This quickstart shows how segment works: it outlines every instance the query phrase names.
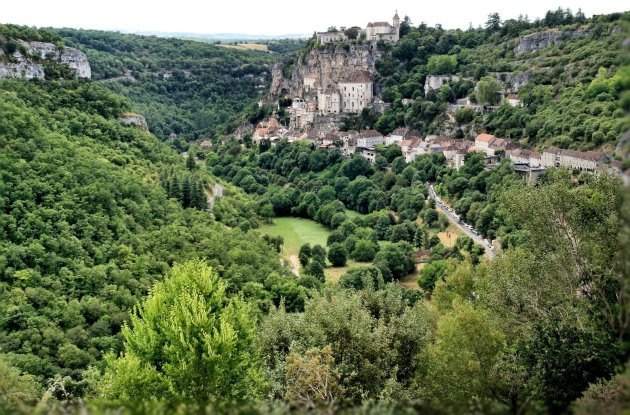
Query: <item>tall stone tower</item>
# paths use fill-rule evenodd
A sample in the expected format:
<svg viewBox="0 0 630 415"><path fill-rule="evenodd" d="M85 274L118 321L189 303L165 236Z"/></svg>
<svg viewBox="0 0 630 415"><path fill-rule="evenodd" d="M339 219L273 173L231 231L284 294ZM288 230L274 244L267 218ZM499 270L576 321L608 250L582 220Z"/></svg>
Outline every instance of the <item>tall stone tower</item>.
<svg viewBox="0 0 630 415"><path fill-rule="evenodd" d="M393 25L396 35L396 40L397 42L400 38L400 19L396 9L396 11L395 14L393 18Z"/></svg>

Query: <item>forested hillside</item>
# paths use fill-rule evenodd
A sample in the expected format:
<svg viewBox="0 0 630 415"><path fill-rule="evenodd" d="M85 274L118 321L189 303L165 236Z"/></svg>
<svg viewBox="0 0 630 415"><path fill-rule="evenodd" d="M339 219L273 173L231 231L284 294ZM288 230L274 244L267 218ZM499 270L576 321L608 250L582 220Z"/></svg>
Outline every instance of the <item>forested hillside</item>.
<svg viewBox="0 0 630 415"><path fill-rule="evenodd" d="M536 147L556 146L583 150L598 148L612 151L621 134L630 127L623 111L628 109L629 96L626 92L630 84L629 56L620 52L630 23L629 13L619 13L586 19L583 14L560 10L548 12L547 17L532 22L524 18L502 20L498 14L490 16L484 28L461 30L446 30L439 26L415 25L407 18L401 25L401 41L396 45L380 44L392 53L377 63L377 81L383 84L382 98L392 106L374 125L382 132L388 133L398 126L408 126L426 133L451 133L456 137L473 137L480 132L489 132L498 136L520 140L525 145ZM447 105L467 96L474 104L490 106L499 104L501 89L517 93L524 106L501 105L497 110L479 114L469 108L447 114ZM432 75L456 75L459 79L424 93L425 80ZM410 106L401 104L404 98L414 100ZM528 34L531 41L518 48Z"/></svg>
<svg viewBox="0 0 630 415"><path fill-rule="evenodd" d="M179 135L187 141L200 138L212 138L216 134L231 132L246 118L242 113L247 109L253 108L261 92L266 90L270 78L269 67L274 57L270 53L228 49L197 41L86 30L60 29L56 31L68 46L76 47L86 53L92 67L93 79L114 92L129 98L133 110L145 116L151 132L162 139L168 139L172 133Z"/></svg>
<svg viewBox="0 0 630 415"><path fill-rule="evenodd" d="M160 175L166 169L182 183L191 175L209 184L201 172L186 169L183 159L153 136L120 124L117 116L129 107L129 102L93 82L29 82L3 79L0 84L0 263L0 360L34 376L40 387L46 387L56 377L67 377L64 385L68 397L82 396L84 372L90 365L98 364L107 352L117 353L121 346L120 330L128 320L128 312L169 269L174 262L192 258L202 258L212 264L221 276L229 280L227 294L241 293L244 285L251 284L247 296L264 311L273 303L279 304L280 290L298 306L306 296L292 277L280 288L271 288L270 275L284 276L272 247L257 238L215 222L206 211L184 209L176 199L169 199L166 191L160 184ZM222 201L231 210L223 209L224 221L237 216L242 202Z"/></svg>
<svg viewBox="0 0 630 415"><path fill-rule="evenodd" d="M0 80L0 412L65 414L83 413L376 414L423 413L448 414L624 414L630 401L630 193L617 176L548 168L535 187L520 178L505 158L490 167L483 153L468 153L460 169L449 167L443 154L424 154L407 164L399 145L379 146L373 164L357 152L347 159L335 145L319 147L308 141L237 140L221 133L261 114L255 104L260 75L267 80L268 55L226 50L202 43L100 32L62 29L54 32L4 26L5 38L62 42L87 52L96 79ZM455 32L404 23L403 38L377 66L390 109L378 119L367 112L360 116L385 131L404 124L430 133L454 122L461 136L480 130L498 131L529 144L590 148L615 143L626 121L619 115L627 108L625 60L612 53L625 13L590 20L551 12L543 22L505 21L491 15L487 28ZM513 72L518 35L567 24L586 33L523 59L521 71L530 71L530 84L522 88L525 107L503 107L480 115L456 113L451 121L443 111L449 101L465 95L496 99L492 71ZM300 246L297 267L286 264L284 238L264 233L280 215L314 223L325 232L327 242ZM436 194L486 239L484 247L460 231L436 204ZM188 140L219 135L209 146L191 146L185 158L164 141L173 131ZM426 75L457 73L462 79L424 95ZM131 110L144 114L156 135L120 121ZM571 128L595 126L591 135L571 134ZM418 282L410 288L400 282L408 277ZM413 105L403 107L401 98L414 98ZM477 90L467 78L489 86ZM340 270L337 279L325 273Z"/></svg>

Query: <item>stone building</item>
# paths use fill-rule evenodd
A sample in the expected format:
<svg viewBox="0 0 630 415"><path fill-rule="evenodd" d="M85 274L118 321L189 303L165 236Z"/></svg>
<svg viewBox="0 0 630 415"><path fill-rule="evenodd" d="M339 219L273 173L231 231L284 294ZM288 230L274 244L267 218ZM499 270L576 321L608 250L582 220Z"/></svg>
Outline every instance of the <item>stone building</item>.
<svg viewBox="0 0 630 415"><path fill-rule="evenodd" d="M364 39L370 42L384 41L389 42L398 42L400 37L400 19L396 11L391 25L387 22L371 22L367 24L366 28L359 31L358 36L359 39ZM316 35L319 43L323 45L324 44L336 42L344 42L348 40L347 36L344 32L342 27L342 30L338 30L323 32L317 32Z"/></svg>
<svg viewBox="0 0 630 415"><path fill-rule="evenodd" d="M304 81L303 79L304 87L304 91L305 93L314 92L317 90L317 85L319 77L316 73L311 73L304 76Z"/></svg>
<svg viewBox="0 0 630 415"><path fill-rule="evenodd" d="M384 140L383 136L377 131L373 130L360 131L357 141L357 147L369 148L373 148L377 145L383 144Z"/></svg>
<svg viewBox="0 0 630 415"><path fill-rule="evenodd" d="M321 115L335 114L339 114L341 111L341 100L339 92L335 89L331 88L321 89L321 87L318 91L318 108Z"/></svg>
<svg viewBox="0 0 630 415"><path fill-rule="evenodd" d="M604 153L590 151L586 152L582 152L571 150L560 149L554 146L551 146L543 152L541 159L541 166L546 167L563 167L575 170L590 172L595 172L599 164L604 162L606 158Z"/></svg>
<svg viewBox="0 0 630 415"><path fill-rule="evenodd" d="M373 96L373 80L372 76L369 72L362 70L352 72L346 79L339 82L339 91L341 95L341 112L348 113L359 113L371 103Z"/></svg>
<svg viewBox="0 0 630 415"><path fill-rule="evenodd" d="M340 31L329 31L325 32L317 32L317 38L320 44L324 44L329 43L346 41L348 39L344 32Z"/></svg>
<svg viewBox="0 0 630 415"><path fill-rule="evenodd" d="M510 154L509 158L513 164L523 164L527 165L531 167L541 167L541 159L542 155L539 153L534 151L523 149L516 149Z"/></svg>
<svg viewBox="0 0 630 415"><path fill-rule="evenodd" d="M365 36L366 40L375 42L381 40L391 42L398 42L400 37L400 19L397 12L396 12L393 18L393 25L391 25L387 22L369 22L365 30Z"/></svg>

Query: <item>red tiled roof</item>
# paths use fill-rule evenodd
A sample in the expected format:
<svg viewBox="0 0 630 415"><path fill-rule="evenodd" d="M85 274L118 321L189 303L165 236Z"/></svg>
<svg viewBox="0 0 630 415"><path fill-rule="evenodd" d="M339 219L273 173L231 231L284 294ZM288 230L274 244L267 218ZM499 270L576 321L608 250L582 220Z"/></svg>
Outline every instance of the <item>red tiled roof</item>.
<svg viewBox="0 0 630 415"><path fill-rule="evenodd" d="M475 139L475 141L480 141L489 142L496 137L490 134L482 133L483 134L479 134Z"/></svg>

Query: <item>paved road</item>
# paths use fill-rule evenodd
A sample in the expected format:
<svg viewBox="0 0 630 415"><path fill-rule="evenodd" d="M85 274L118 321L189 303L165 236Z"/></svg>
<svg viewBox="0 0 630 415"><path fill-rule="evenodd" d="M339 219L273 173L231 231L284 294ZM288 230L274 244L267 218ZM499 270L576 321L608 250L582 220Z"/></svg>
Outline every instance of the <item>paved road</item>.
<svg viewBox="0 0 630 415"><path fill-rule="evenodd" d="M436 200L436 208L438 210L446 216L452 223L458 227L468 236L472 238L474 242L484 247L486 254L489 258L494 258L495 254L480 236L474 234L471 229L468 228L455 217L454 213L447 210L445 206L436 199L436 195L432 187L429 187L429 197Z"/></svg>

